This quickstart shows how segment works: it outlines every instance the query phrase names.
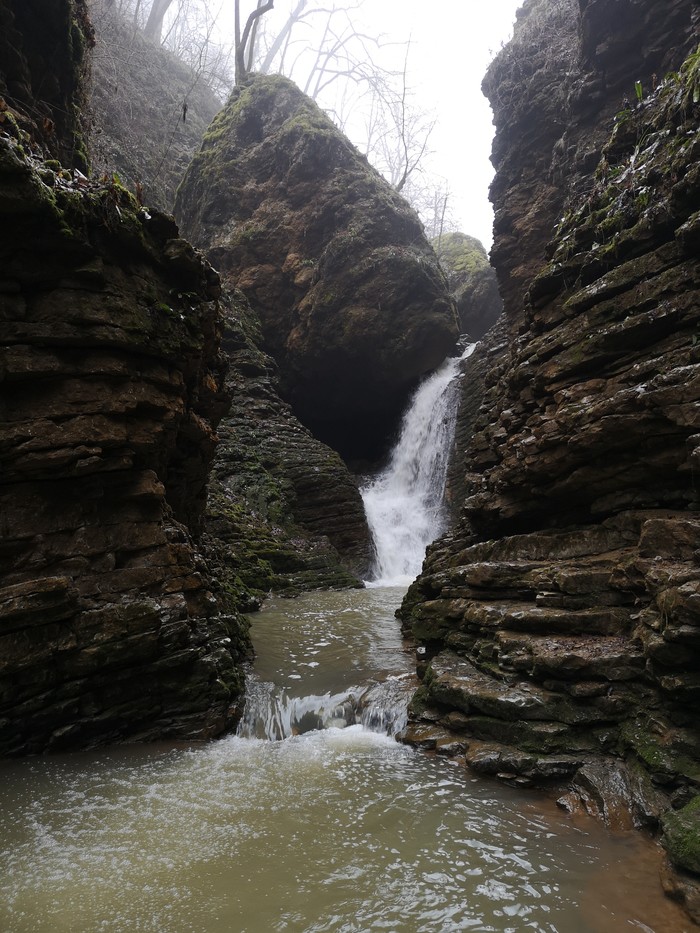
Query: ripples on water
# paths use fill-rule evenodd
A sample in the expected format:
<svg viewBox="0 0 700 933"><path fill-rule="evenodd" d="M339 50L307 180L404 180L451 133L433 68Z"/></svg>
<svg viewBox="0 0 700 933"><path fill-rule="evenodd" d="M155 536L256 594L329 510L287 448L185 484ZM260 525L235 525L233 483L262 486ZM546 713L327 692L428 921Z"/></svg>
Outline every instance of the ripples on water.
<svg viewBox="0 0 700 933"><path fill-rule="evenodd" d="M657 851L636 834L612 836L593 820L577 823L544 798L473 778L458 764L421 754L360 726L311 732L279 741L230 737L207 746L172 748L146 746L0 764L0 929L5 933L269 933L320 933L494 931L565 933L614 933L626 930L678 933L688 928L673 905L663 899L658 881ZM404 674L411 661L399 652L393 598L376 590L344 596L346 612L337 612L337 593L274 604L253 624L264 678L297 696L323 694L328 667L335 668L340 691L362 683L372 662L363 645L384 660L369 674L377 682ZM307 684L292 677L310 657L318 659ZM297 627L296 665L287 665L283 644L291 645ZM361 630L366 616L374 618L374 634Z"/></svg>

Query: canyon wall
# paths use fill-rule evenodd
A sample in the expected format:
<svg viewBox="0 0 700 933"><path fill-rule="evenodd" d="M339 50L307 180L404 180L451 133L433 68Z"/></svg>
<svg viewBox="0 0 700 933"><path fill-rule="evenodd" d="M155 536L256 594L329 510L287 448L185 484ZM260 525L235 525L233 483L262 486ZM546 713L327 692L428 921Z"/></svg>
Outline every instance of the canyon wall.
<svg viewBox="0 0 700 933"><path fill-rule="evenodd" d="M91 182L80 170L78 109L84 100L83 59L76 55L90 36L83 2L62 0L51 9L53 52L52 79L57 91L33 105L36 87L45 80L46 59L42 58L46 5L3 1L0 12L16 55L2 57L3 108L0 115L0 306L2 393L0 508L0 755L36 752L128 739L211 737L234 724L242 691L241 662L248 652L247 624L239 614L237 598L214 582L195 539L201 532L208 477L216 442L215 426L230 403L223 384L226 363L220 352L219 275L180 237L172 218L144 210L116 181Z"/></svg>
<svg viewBox="0 0 700 933"><path fill-rule="evenodd" d="M414 702L412 740L429 745L460 740L470 767L514 783L563 782L561 806L598 812L614 824L662 827L672 866L665 885L700 920L698 793L700 789L700 721L697 710L700 654L700 492L696 481L700 458L700 227L700 66L697 6L692 3L530 1L520 11L514 39L492 64L484 84L496 112L495 244L492 254L505 304L505 317L469 360L458 436L461 514L452 532L434 545L402 608L403 624L426 648L422 687Z"/></svg>

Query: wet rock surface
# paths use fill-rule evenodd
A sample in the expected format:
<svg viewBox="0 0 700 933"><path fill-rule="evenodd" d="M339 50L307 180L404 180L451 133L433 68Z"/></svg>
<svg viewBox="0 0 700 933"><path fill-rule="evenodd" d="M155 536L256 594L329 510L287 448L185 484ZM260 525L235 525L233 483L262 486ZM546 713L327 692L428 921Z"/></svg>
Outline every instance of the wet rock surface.
<svg viewBox="0 0 700 933"><path fill-rule="evenodd" d="M700 788L700 723L697 712L700 612L700 503L695 478L700 420L699 275L695 216L700 208L697 141L699 56L687 52L697 38L697 12L693 4L673 3L673 31L653 3L633 4L647 35L634 49L610 18L629 15L625 4L530 3L520 16L520 38L495 61L486 82L497 112L495 261L507 314L464 366L478 397L463 405L449 490L461 514L450 533L430 548L422 574L409 590L401 611L404 625L426 650L423 684L413 703L413 720L452 731L455 741L468 741L466 760L473 768L511 781L552 782L562 787L562 806L596 813L613 825L642 825L665 831L670 859L665 885L699 921L696 867L686 845L695 829L691 802ZM518 54L534 40L528 23L561 27L546 59L542 44L535 45L526 76ZM645 90L639 103L622 109L617 96L625 70L641 78ZM663 80L644 77L658 63L676 70ZM614 45L616 66L605 74L601 63ZM552 81L569 101L557 113ZM522 79L520 95L511 94L516 73ZM590 127L584 152L582 126Z"/></svg>
<svg viewBox="0 0 700 933"><path fill-rule="evenodd" d="M212 125L179 190L175 211L187 235L202 248L225 278L243 291L261 322L265 348L280 366L282 392L301 421L346 458L377 457L418 379L438 365L454 345L458 326L445 279L416 215L313 103L287 79L277 76L257 76L235 94Z"/></svg>
<svg viewBox="0 0 700 933"><path fill-rule="evenodd" d="M224 361L218 350L220 284L217 274L179 235L172 218L143 212L121 186L88 182L82 174L49 168L39 155L26 154L31 141L13 122L0 136L0 324L3 342L0 510L2 525L0 556L0 754L46 751L127 739L209 737L232 725L242 690L241 662L248 649L247 627L232 597L213 591L208 569L194 540L201 528L207 478L216 442L215 425L229 404L223 385Z"/></svg>
<svg viewBox="0 0 700 933"><path fill-rule="evenodd" d="M272 358L259 349L260 337L256 318L244 296L239 292L225 297L222 350L228 362L226 385L232 405L217 429L219 439L209 489L205 539L219 578L225 580L234 591L242 584L259 596L275 591L291 595L311 588L358 586L369 569L371 544L361 497L356 483L338 454L320 442L295 418L289 406L280 399L277 368Z"/></svg>

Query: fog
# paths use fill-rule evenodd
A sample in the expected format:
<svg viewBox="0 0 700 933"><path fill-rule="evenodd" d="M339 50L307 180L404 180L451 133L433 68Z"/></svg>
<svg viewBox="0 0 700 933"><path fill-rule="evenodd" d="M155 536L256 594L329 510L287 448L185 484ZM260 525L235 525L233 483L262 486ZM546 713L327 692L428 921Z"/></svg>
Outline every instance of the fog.
<svg viewBox="0 0 700 933"><path fill-rule="evenodd" d="M523 0L492 0L487 4L469 0L277 0L272 9L259 16L252 70L258 70L293 12L304 8L286 43L266 69L290 76L322 106L378 170L400 189L421 215L429 235L454 228L479 238L488 249L491 245L493 216L487 192L493 174L490 157L493 130L491 110L479 87L490 61L511 35L516 11ZM227 81L233 81L234 3L229 0L117 0L117 6L129 15L140 15L144 24L148 11L159 2L169 7L163 25L163 43L182 52L183 43L195 68L216 49L216 66L208 69L224 79L218 87L225 92ZM258 4L257 0L240 0L241 29ZM319 51L334 49L334 56L319 56Z"/></svg>

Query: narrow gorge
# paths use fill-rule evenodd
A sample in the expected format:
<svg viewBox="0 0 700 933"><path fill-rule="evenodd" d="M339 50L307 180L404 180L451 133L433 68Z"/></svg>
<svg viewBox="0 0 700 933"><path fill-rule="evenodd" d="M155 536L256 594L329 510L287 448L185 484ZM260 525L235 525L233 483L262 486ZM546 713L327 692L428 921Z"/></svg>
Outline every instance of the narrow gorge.
<svg viewBox="0 0 700 933"><path fill-rule="evenodd" d="M494 241L489 260L478 239L452 231L430 240L418 215L311 99L283 75L244 72L224 104L188 66L136 30L108 0L0 0L0 454L0 876L0 927L9 931L371 930L641 930L686 933L700 925L700 166L700 8L689 0L526 0L482 84L494 112Z"/></svg>

